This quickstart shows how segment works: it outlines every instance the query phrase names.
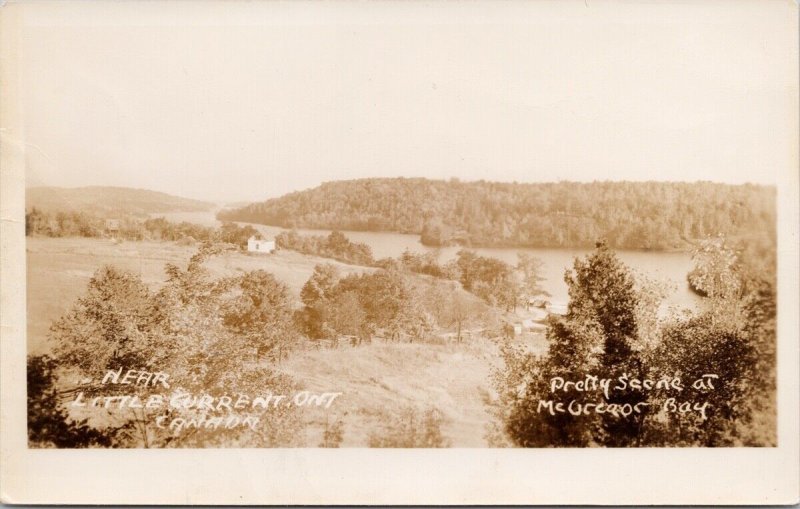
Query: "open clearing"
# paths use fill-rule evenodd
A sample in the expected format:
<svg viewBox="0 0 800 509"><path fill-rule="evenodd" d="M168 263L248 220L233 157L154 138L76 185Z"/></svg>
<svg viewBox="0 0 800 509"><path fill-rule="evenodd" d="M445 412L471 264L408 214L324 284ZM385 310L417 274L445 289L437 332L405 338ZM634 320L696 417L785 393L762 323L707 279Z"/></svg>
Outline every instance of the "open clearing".
<svg viewBox="0 0 800 509"><path fill-rule="evenodd" d="M57 238L27 237L27 345L29 354L39 354L48 352L47 335L51 323L65 313L76 299L81 296L95 271L105 265L113 265L141 276L143 281L153 289L159 288L165 278L164 266L167 262L183 266L196 251L196 246L183 246L173 242L133 241L117 243L109 239L87 238ZM344 275L373 269L343 264L332 260L299 254L292 251L281 250L271 255L253 255L241 252L228 252L208 260L206 266L215 277L262 269L272 273L287 285L297 298L302 287L312 273L316 264L325 263L336 265Z"/></svg>

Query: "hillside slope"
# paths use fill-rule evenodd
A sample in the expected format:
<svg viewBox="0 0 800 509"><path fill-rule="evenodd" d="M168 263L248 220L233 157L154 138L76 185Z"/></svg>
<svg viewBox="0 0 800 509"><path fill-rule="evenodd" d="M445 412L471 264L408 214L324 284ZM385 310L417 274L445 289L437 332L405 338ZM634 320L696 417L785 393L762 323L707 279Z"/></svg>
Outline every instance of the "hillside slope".
<svg viewBox="0 0 800 509"><path fill-rule="evenodd" d="M460 244L473 246L544 247L590 247L602 237L614 248L641 249L672 249L687 247L686 240L721 234L736 236L760 234L775 229L775 188L755 185L730 185L706 182L686 183L646 182L539 183L535 184L445 181L396 178L327 182L315 188L220 213L218 218L295 228L389 231L421 234L423 243L430 245Z"/></svg>
<svg viewBox="0 0 800 509"><path fill-rule="evenodd" d="M436 408L443 416L442 433L451 447L485 447L487 427L491 418L486 402L491 396L490 368L500 361L495 347L488 339L464 345L437 345L400 343L390 344L377 342L367 346L300 352L290 357L281 367L282 371L294 377L305 389L313 393L340 392L340 396L329 409L308 407L304 409L309 423L307 442L312 445L319 443L326 425L339 420L343 422L343 447L367 447L371 434L380 430L385 423L410 407L420 412Z"/></svg>
<svg viewBox="0 0 800 509"><path fill-rule="evenodd" d="M26 210L34 208L47 211L70 211L77 210L102 215L112 213L143 216L156 213L173 212L193 212L208 211L215 206L211 203L189 199L149 190L118 187L89 186L76 188L44 187L33 187L26 189Z"/></svg>
<svg viewBox="0 0 800 509"><path fill-rule="evenodd" d="M164 267L166 263L184 265L197 248L176 243L151 241L118 243L108 239L96 238L60 238L28 237L26 242L27 268L27 311L28 352L32 354L49 353L51 346L47 339L49 328L53 321L66 313L75 300L84 293L88 282L96 270L105 265L112 265L141 276L143 281L157 290L165 279ZM300 290L311 275L316 264L333 263L344 275L374 270L370 268L347 265L332 260L303 255L287 250L282 250L270 256L259 256L238 252L228 252L210 260L207 266L214 277L232 276L247 271L262 269L272 273L287 285L295 298L299 300Z"/></svg>

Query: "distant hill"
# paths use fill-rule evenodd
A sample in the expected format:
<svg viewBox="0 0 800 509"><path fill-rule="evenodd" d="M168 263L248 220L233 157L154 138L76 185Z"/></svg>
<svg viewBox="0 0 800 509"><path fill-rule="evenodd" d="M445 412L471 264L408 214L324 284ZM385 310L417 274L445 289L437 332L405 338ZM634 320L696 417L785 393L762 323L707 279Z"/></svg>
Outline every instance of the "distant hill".
<svg viewBox="0 0 800 509"><path fill-rule="evenodd" d="M146 216L153 214L171 212L197 212L211 210L215 204L176 196L154 191L120 187L89 186L76 188L42 187L33 187L26 189L26 210L36 208L41 210L54 212L79 210L103 216L118 214L120 215Z"/></svg>
<svg viewBox="0 0 800 509"><path fill-rule="evenodd" d="M247 206L251 203L247 201L239 201L237 202L226 203L222 204L222 209L235 209L245 207Z"/></svg>
<svg viewBox="0 0 800 509"><path fill-rule="evenodd" d="M752 185L730 185L707 182L685 183L641 182L546 183L526 184L517 183L444 181L419 178L376 178L324 183L316 188L218 213L219 219L251 222L289 228L304 228L399 232L420 234L424 244L511 247L591 247L598 239L605 239L612 247L634 249L682 249L688 247L687 240L723 233L732 236L768 235L775 232L775 187Z"/></svg>

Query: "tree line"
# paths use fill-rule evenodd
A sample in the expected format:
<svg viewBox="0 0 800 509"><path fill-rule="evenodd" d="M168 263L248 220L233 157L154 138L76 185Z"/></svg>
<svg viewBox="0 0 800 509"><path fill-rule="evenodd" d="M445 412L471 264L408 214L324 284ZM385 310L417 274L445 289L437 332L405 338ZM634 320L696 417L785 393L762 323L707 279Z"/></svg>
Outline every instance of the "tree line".
<svg viewBox="0 0 800 509"><path fill-rule="evenodd" d="M597 239L603 238L610 247L621 249L685 249L690 241L720 234L732 237L756 234L775 228L775 188L755 185L731 185L706 182L684 183L645 182L569 182L524 184L520 183L441 181L418 178L373 178L325 183L316 188L218 213L219 219L274 225L279 227L365 231L385 231L420 234L423 244L435 246L458 244L468 246L543 247L592 247Z"/></svg>
<svg viewBox="0 0 800 509"><path fill-rule="evenodd" d="M143 219L125 216L115 221L115 227L111 227L106 219L83 211L68 211L50 212L34 207L25 213L26 236L109 238L134 241L147 240L181 241L192 242L219 242L233 244L242 248L246 247L248 239L259 232L250 225L240 226L232 222L225 222L218 228L199 225L185 221L178 223L169 221L162 217Z"/></svg>
<svg viewBox="0 0 800 509"><path fill-rule="evenodd" d="M350 241L342 232L334 231L327 236L319 235L302 235L293 230L276 235L276 245L281 248L294 250L304 254L329 258L346 263L425 275L459 282L463 289L481 298L488 304L508 310L512 310L536 297L548 295L541 285L541 261L529 254L520 253L517 265L513 266L496 258L480 256L470 250L460 250L454 260L442 264L439 260L440 254L436 250L418 254L406 249L398 258L388 257L375 260L371 249L367 244Z"/></svg>
<svg viewBox="0 0 800 509"><path fill-rule="evenodd" d="M329 258L350 264L368 266L375 266L375 261L370 246L363 243L352 242L345 235L338 231L333 231L328 236L318 235L300 235L295 229L287 232L281 232L275 238L276 246L280 248L289 249L305 254Z"/></svg>

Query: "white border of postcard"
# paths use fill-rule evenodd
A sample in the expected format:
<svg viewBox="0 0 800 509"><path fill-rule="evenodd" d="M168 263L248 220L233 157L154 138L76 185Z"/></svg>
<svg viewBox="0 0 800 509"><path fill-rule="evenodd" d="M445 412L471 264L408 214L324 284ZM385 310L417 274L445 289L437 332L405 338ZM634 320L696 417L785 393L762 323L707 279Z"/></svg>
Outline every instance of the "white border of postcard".
<svg viewBox="0 0 800 509"><path fill-rule="evenodd" d="M15 66L21 55L15 52L20 26L25 23L26 4L7 3L0 8L2 62L2 132L0 185L2 213L0 260L2 339L0 343L2 396L0 486L4 503L224 504L758 504L789 504L798 502L799 457L798 452L798 372L798 165L778 176L779 343L778 348L779 447L773 448L706 449L530 449L378 450L372 449L170 450L27 450L25 379L26 267L24 225L24 178L23 93L16 81ZM222 8L222 1L166 3L150 2L125 9L135 14L137 8L162 8L173 13L211 18ZM776 149L789 150L798 161L798 138L776 141ZM797 5L779 0L764 8L792 5L793 27L797 34ZM501 9L509 3L486 3L485 9ZM117 6L109 2L96 2L98 10ZM786 51L797 62L797 47ZM266 4L278 9L286 3L274 2ZM734 10L741 2L731 1L728 6ZM796 81L792 91L797 105ZM793 122L797 134L797 110ZM233 3L240 9L248 3ZM303 3L311 11L313 3Z"/></svg>

